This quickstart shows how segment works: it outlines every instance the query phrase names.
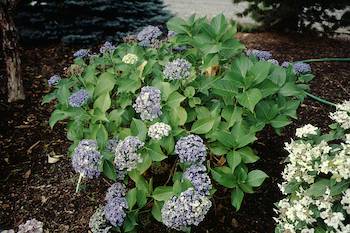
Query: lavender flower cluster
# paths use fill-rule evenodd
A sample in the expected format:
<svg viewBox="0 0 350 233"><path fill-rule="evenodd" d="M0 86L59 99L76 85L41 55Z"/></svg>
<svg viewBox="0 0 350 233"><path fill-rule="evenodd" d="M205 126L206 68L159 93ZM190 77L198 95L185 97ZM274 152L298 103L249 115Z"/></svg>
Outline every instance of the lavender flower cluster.
<svg viewBox="0 0 350 233"><path fill-rule="evenodd" d="M175 153L179 156L181 164L182 163L202 163L205 161L206 157L206 149L207 149L203 142L203 141L199 136L190 134L192 135L184 136L186 137L181 137L177 142L175 146Z"/></svg>
<svg viewBox="0 0 350 233"><path fill-rule="evenodd" d="M128 136L123 140L119 142L115 150L115 158L114 162L116 166L117 170L123 171L124 170L130 171L136 167L138 163L142 162L142 158L140 157L140 153L136 152L144 146L144 143L141 141L136 137L132 136Z"/></svg>
<svg viewBox="0 0 350 233"><path fill-rule="evenodd" d="M174 196L169 200L165 202L161 210L161 214L163 223L168 227L178 230L183 231L187 230L189 226L193 225L197 226L201 222L204 220L205 216L209 210L211 208L212 204L208 197L199 194L192 188L190 188L185 191L181 193L179 197Z"/></svg>
<svg viewBox="0 0 350 233"><path fill-rule="evenodd" d="M100 51L100 53L103 54L109 52L107 53L113 52L116 48L111 42L107 41L101 46Z"/></svg>
<svg viewBox="0 0 350 233"><path fill-rule="evenodd" d="M126 216L126 212L125 211L128 207L127 201L125 197L126 191L126 189L124 185L120 183L114 183L108 190L105 198L107 202L106 206L104 208L104 213L107 220L114 226L121 226L123 223Z"/></svg>
<svg viewBox="0 0 350 233"><path fill-rule="evenodd" d="M72 55L76 58L82 58L86 57L90 55L90 50L86 49L81 49L77 51Z"/></svg>
<svg viewBox="0 0 350 233"><path fill-rule="evenodd" d="M35 219L30 219L32 220L27 220L26 223L19 225L18 233L42 233L43 231L43 223Z"/></svg>
<svg viewBox="0 0 350 233"><path fill-rule="evenodd" d="M159 117L162 113L161 108L161 91L158 89L154 87L148 86L146 86L141 89L141 91L139 95L136 99L135 103L133 107L137 113L140 113L140 118L143 120L152 120Z"/></svg>
<svg viewBox="0 0 350 233"><path fill-rule="evenodd" d="M90 218L89 224L89 228L90 228L92 233L106 233L110 232L111 226L108 226L108 223L104 213L104 208L100 206Z"/></svg>
<svg viewBox="0 0 350 233"><path fill-rule="evenodd" d="M186 59L178 58L171 62L168 62L165 66L163 73L166 79L173 80L187 79L190 75L190 70L192 65Z"/></svg>
<svg viewBox="0 0 350 233"><path fill-rule="evenodd" d="M90 97L89 93L86 90L82 89L75 92L69 97L68 101L70 106L75 107L79 107L83 106L87 102Z"/></svg>
<svg viewBox="0 0 350 233"><path fill-rule="evenodd" d="M272 54L270 52L266 51L253 49L251 51L250 49L246 51L246 55L249 56L253 56L257 58L259 60L265 60L265 61L270 59L272 58Z"/></svg>
<svg viewBox="0 0 350 233"><path fill-rule="evenodd" d="M198 194L203 195L209 195L209 193L212 188L210 177L208 176L206 167L203 165L199 165L193 164L195 165L191 165L188 169L187 168L183 174L183 178L184 178L190 181L194 187L195 190Z"/></svg>
<svg viewBox="0 0 350 233"><path fill-rule="evenodd" d="M162 34L161 30L158 27L149 25L151 26L147 26L144 28L138 33L136 37L139 42L139 45L144 47L148 47L152 46L152 44L156 43L158 39Z"/></svg>
<svg viewBox="0 0 350 233"><path fill-rule="evenodd" d="M58 75L53 75L53 77L52 75L48 81L48 85L50 86L54 86L58 84L58 83L61 79L62 78Z"/></svg>
<svg viewBox="0 0 350 233"><path fill-rule="evenodd" d="M72 165L75 171L86 177L91 179L100 175L99 167L99 163L101 155L97 149L97 143L95 140L83 139L83 141L82 139L76 148L75 148L72 159Z"/></svg>

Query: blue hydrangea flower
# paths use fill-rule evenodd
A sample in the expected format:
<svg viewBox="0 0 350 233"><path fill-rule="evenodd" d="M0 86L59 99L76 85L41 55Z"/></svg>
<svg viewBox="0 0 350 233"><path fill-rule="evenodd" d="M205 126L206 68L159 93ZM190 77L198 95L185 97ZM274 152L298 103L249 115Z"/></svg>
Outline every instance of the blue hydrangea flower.
<svg viewBox="0 0 350 233"><path fill-rule="evenodd" d="M76 58L83 58L89 56L90 52L90 50L86 49L81 49L77 51L72 55Z"/></svg>
<svg viewBox="0 0 350 233"><path fill-rule="evenodd" d="M48 85L50 86L54 86L58 84L58 83L61 79L62 78L58 75L53 75L53 77L52 75L48 81Z"/></svg>
<svg viewBox="0 0 350 233"><path fill-rule="evenodd" d="M173 80L185 79L189 77L190 75L190 70L192 65L186 59L178 58L171 62L168 62L165 66L163 73L166 79Z"/></svg>
<svg viewBox="0 0 350 233"><path fill-rule="evenodd" d="M211 180L206 171L207 171L206 167L203 165L191 165L183 174L183 178L187 179L187 180L191 181L191 182L195 189L195 191L202 195L209 195L209 193L212 188Z"/></svg>
<svg viewBox="0 0 350 233"><path fill-rule="evenodd" d="M199 136L190 134L192 135L184 136L186 137L182 137L176 142L175 149L175 153L179 156L181 164L182 163L202 163L205 161L206 157L206 149L207 149L203 142L203 141Z"/></svg>
<svg viewBox="0 0 350 233"><path fill-rule="evenodd" d="M100 175L99 167L99 163L101 156L97 149L97 142L94 140L83 139L85 140L80 141L80 142L76 148L75 148L72 159L72 165L75 171L78 173L82 174L83 176L91 179Z"/></svg>
<svg viewBox="0 0 350 233"><path fill-rule="evenodd" d="M269 62L275 65L279 65L279 62L275 59L268 59L267 62Z"/></svg>
<svg viewBox="0 0 350 233"><path fill-rule="evenodd" d="M117 146L119 141L118 138L112 138L114 139L110 139L107 141L106 150L109 152L114 153L115 150Z"/></svg>
<svg viewBox="0 0 350 233"><path fill-rule="evenodd" d="M253 49L254 50L247 50L246 52L247 56L253 56L257 58L259 60L267 60L272 58L272 54L270 52L261 50L257 50Z"/></svg>
<svg viewBox="0 0 350 233"><path fill-rule="evenodd" d="M127 201L125 197L117 197L110 199L107 203L104 209L104 213L106 218L113 226L117 227L122 225L126 216L126 211L128 207Z"/></svg>
<svg viewBox="0 0 350 233"><path fill-rule="evenodd" d="M136 99L135 104L133 104L133 107L137 113L140 113L140 118L143 120L152 120L157 118L162 114L161 107L161 91L158 89L154 87L148 86L146 86L141 89L141 91L139 95Z"/></svg>
<svg viewBox="0 0 350 233"><path fill-rule="evenodd" d="M107 41L108 42L106 42L102 45L100 49L100 53L103 53L101 54L108 52L113 52L116 48L112 43Z"/></svg>
<svg viewBox="0 0 350 233"><path fill-rule="evenodd" d="M91 217L89 222L89 226L91 230L92 233L109 233L111 228L113 227L109 226L108 225L107 220L105 217L104 211L103 207L99 207Z"/></svg>
<svg viewBox="0 0 350 233"><path fill-rule="evenodd" d="M69 97L68 101L70 106L75 107L80 107L84 105L88 101L89 97L90 97L88 92L86 90L82 89L75 92Z"/></svg>
<svg viewBox="0 0 350 233"><path fill-rule="evenodd" d="M292 64L290 62L286 61L284 61L281 65L281 67L286 68L287 68Z"/></svg>
<svg viewBox="0 0 350 233"><path fill-rule="evenodd" d="M311 66L309 64L301 62L298 62L293 64L293 70L294 70L296 74L301 74L310 73L311 71Z"/></svg>
<svg viewBox="0 0 350 233"><path fill-rule="evenodd" d="M199 194L192 188L190 188L185 191L181 193L179 197L174 196L169 200L165 202L161 210L162 221L167 227L181 231L184 231L193 225L197 226L204 220L205 216L211 207L212 205L211 201L205 196Z"/></svg>
<svg viewBox="0 0 350 233"><path fill-rule="evenodd" d="M114 162L117 169L121 171L125 170L130 171L136 167L138 163L142 162L142 159L138 150L142 148L145 144L136 137L132 136L128 136L123 140L119 142L115 150L115 158Z"/></svg>
<svg viewBox="0 0 350 233"><path fill-rule="evenodd" d="M35 219L30 219L32 220L28 220L23 224L19 225L18 229L18 233L43 233L43 223Z"/></svg>
<svg viewBox="0 0 350 233"><path fill-rule="evenodd" d="M153 43L157 42L158 39L162 34L161 30L158 27L149 25L151 26L146 26L143 30L138 33L136 37L139 42L139 45L145 47L150 47Z"/></svg>
<svg viewBox="0 0 350 233"><path fill-rule="evenodd" d="M118 182L113 184L108 188L105 199L108 203L111 199L118 197L124 197L127 191L125 185L121 183Z"/></svg>

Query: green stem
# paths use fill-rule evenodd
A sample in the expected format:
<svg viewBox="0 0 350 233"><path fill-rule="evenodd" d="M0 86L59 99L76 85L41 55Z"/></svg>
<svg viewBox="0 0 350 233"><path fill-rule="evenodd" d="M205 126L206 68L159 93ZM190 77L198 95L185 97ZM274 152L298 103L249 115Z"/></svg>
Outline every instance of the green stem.
<svg viewBox="0 0 350 233"><path fill-rule="evenodd" d="M76 193L80 192L79 191L80 186L83 176L83 175L84 174L80 173L77 185L76 186Z"/></svg>
<svg viewBox="0 0 350 233"><path fill-rule="evenodd" d="M328 101L312 94L307 92L304 93L311 98L316 100L324 104L326 104L334 107L338 106L336 104Z"/></svg>
<svg viewBox="0 0 350 233"><path fill-rule="evenodd" d="M298 61L296 62L302 62L306 63L315 62L350 62L350 58L321 58L319 59L309 59Z"/></svg>

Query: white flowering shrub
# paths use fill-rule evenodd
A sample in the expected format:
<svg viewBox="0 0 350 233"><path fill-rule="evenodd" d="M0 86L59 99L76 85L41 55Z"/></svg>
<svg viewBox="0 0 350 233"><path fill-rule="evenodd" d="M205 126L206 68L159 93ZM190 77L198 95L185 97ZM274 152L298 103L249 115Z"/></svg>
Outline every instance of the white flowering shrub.
<svg viewBox="0 0 350 233"><path fill-rule="evenodd" d="M329 133L321 135L318 128L309 124L296 130L297 140L287 143L285 148L289 153L286 166L283 172L283 182L280 186L281 191L286 197L277 203L278 213L276 232L287 233L319 233L334 232L345 233L350 232L350 144L350 131L347 123L350 122L350 101L345 101L344 103L337 105L337 110L329 115L336 123L330 126L331 129Z"/></svg>
<svg viewBox="0 0 350 233"><path fill-rule="evenodd" d="M210 20L192 17L186 21L176 17L168 22L169 33L165 33L153 26L147 27L134 36L129 36L126 42L115 46L106 42L98 55L87 49L76 52L74 64L67 68L64 75L53 77L50 81L52 92L43 99L45 103L55 100L55 109L49 121L51 127L61 120L67 120L67 138L72 141L73 167L81 179L94 178L101 174L114 181L125 182L127 190L126 196L107 203L104 214L100 209L95 216L94 232L103 232L110 227L128 232L135 229L139 211L150 209L153 216L171 228L185 230L200 223L210 208L212 195L219 184L231 190L232 205L239 211L245 193L252 193L268 177L263 171L250 169L249 164L256 162L259 158L250 146L256 139L256 133L262 130L266 125L270 125L278 132L296 118L296 110L305 97L304 90L308 88L307 82L313 77L310 73L299 73L291 66L281 67L276 62L266 61L255 53L244 53L245 46L235 39L236 26L220 15ZM162 176L169 177L165 183L153 183L152 167L167 163L171 168ZM99 231L97 226L104 226Z"/></svg>

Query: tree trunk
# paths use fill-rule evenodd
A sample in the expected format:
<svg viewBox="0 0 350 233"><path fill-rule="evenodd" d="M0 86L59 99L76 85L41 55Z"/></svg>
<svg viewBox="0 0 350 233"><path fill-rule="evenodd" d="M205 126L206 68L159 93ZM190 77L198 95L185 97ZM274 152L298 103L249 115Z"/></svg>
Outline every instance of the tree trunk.
<svg viewBox="0 0 350 233"><path fill-rule="evenodd" d="M0 26L2 38L2 46L4 54L4 58L5 62L8 79L8 101L12 102L25 99L21 71L21 63L18 49L17 44L17 35L15 26L13 21L10 15L10 9L15 6L15 1L9 1L8 4L0 4Z"/></svg>

